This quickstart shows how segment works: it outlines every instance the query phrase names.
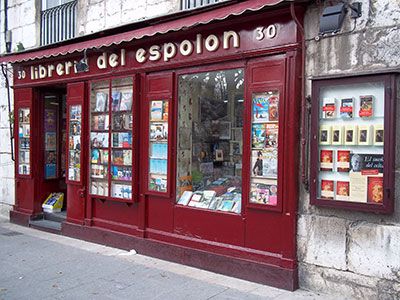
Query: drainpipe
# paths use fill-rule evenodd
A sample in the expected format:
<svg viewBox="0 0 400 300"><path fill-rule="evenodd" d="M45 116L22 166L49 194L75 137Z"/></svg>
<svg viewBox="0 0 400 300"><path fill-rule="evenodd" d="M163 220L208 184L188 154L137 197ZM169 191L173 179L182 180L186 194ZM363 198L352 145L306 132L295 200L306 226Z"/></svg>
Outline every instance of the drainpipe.
<svg viewBox="0 0 400 300"><path fill-rule="evenodd" d="M306 191L308 191L309 187L307 167L308 156L307 149L307 135L309 134L308 129L308 123L309 109L305 94L305 60L306 56L305 37L304 28L297 18L295 12L294 6L294 2L290 2L290 9L291 15L297 26L301 36L302 57L301 66L301 113L302 121L301 144L301 162L302 160L301 174L302 182Z"/></svg>
<svg viewBox="0 0 400 300"><path fill-rule="evenodd" d="M9 123L10 139L10 143L11 157L12 161L15 161L14 152L13 139L14 141L13 129L13 125L11 122L12 109L11 108L11 102L10 87L8 78L7 73L7 65L2 63L1 67L2 73L4 77L5 81L5 87L7 91L8 109ZM8 0L4 0L4 32L6 51L7 53L11 52L11 31L8 31ZM14 113L14 120L15 118L15 111Z"/></svg>

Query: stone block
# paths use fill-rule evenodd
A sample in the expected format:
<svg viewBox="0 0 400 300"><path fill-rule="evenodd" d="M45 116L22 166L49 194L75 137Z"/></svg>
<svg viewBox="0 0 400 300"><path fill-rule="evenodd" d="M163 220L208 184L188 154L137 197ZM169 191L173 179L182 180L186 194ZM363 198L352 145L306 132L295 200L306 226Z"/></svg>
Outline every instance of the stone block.
<svg viewBox="0 0 400 300"><path fill-rule="evenodd" d="M97 32L104 29L105 27L105 22L104 18L103 18L99 20L95 20L87 22L85 28L85 34L89 34L92 33Z"/></svg>
<svg viewBox="0 0 400 300"><path fill-rule="evenodd" d="M3 203L0 200L0 218L10 219L9 218L9 213L11 209L12 211L12 205Z"/></svg>
<svg viewBox="0 0 400 300"><path fill-rule="evenodd" d="M104 19L106 11L105 6L105 2L99 2L99 3L89 6L88 8L86 17L88 22L93 21L98 21ZM104 28L104 24L102 27L103 28L98 28L96 31Z"/></svg>
<svg viewBox="0 0 400 300"><path fill-rule="evenodd" d="M0 128L0 135L1 139L0 148L0 153L10 153L10 135L9 128L7 127L2 127L4 128Z"/></svg>
<svg viewBox="0 0 400 300"><path fill-rule="evenodd" d="M34 23L27 25L22 28L23 44L26 49L29 48L31 48L37 46L39 43L39 39L36 34L37 33L36 28L36 24Z"/></svg>
<svg viewBox="0 0 400 300"><path fill-rule="evenodd" d="M107 10L107 12L105 20L105 27L108 28L116 27L120 25L121 25L121 12L118 12L112 15L109 14Z"/></svg>
<svg viewBox="0 0 400 300"><path fill-rule="evenodd" d="M311 216L302 216L299 220L299 242L301 242L302 249L299 249L304 262L311 264L345 270L346 268L346 220L333 217Z"/></svg>
<svg viewBox="0 0 400 300"><path fill-rule="evenodd" d="M107 15L114 15L119 14L121 13L122 5L121 0L105 0L105 4L106 12Z"/></svg>
<svg viewBox="0 0 400 300"><path fill-rule="evenodd" d="M29 1L22 4L22 5L18 7L19 9L20 23L21 25L19 26L23 26L26 24L36 23L36 10L35 1Z"/></svg>
<svg viewBox="0 0 400 300"><path fill-rule="evenodd" d="M376 300L380 299L380 291L376 288L380 279L360 275L349 272L328 268L315 266L301 263L299 266L299 286L303 289L319 292L323 291L324 293L337 296L337 299L348 299L352 298L361 299Z"/></svg>
<svg viewBox="0 0 400 300"><path fill-rule="evenodd" d="M140 10L145 9L146 5L146 0L130 1L132 0L122 0L121 3L121 10L123 13L127 10L134 10L134 12L132 16L132 19L138 19L140 15L142 17L144 16L140 13L139 12ZM138 10L138 12L135 11Z"/></svg>
<svg viewBox="0 0 400 300"><path fill-rule="evenodd" d="M134 9L124 10L122 11L121 22L124 23L130 23L138 21L144 19L146 14L146 7L144 6L140 6Z"/></svg>
<svg viewBox="0 0 400 300"><path fill-rule="evenodd" d="M0 183L0 203L2 203L10 205L14 205L15 201L15 188L14 190L15 181L14 179L6 178L2 178L0 177L1 178Z"/></svg>
<svg viewBox="0 0 400 300"><path fill-rule="evenodd" d="M364 275L400 281L400 226L381 225L366 223L358 223L349 227L348 260L348 267L350 271Z"/></svg>

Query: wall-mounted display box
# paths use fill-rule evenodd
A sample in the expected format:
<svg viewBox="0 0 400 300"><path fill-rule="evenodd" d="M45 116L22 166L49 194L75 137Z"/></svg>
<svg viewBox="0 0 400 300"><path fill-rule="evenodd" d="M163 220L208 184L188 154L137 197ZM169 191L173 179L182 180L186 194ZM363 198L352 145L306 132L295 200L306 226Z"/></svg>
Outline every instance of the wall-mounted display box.
<svg viewBox="0 0 400 300"><path fill-rule="evenodd" d="M379 75L375 76L365 76L336 79L322 79L313 81L312 104L311 169L311 204L315 205L381 213L392 213L393 207L395 144L395 100L394 78L390 75Z"/></svg>

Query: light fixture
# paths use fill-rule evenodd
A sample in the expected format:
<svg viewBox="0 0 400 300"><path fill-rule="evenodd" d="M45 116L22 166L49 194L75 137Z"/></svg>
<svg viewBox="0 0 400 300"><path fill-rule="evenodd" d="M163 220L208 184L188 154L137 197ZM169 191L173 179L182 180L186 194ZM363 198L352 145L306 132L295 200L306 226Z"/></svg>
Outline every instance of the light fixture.
<svg viewBox="0 0 400 300"><path fill-rule="evenodd" d="M89 68L88 61L86 53L87 49L85 49L84 52L84 57L78 62L77 62L75 66L77 74L78 73L85 72L89 71Z"/></svg>
<svg viewBox="0 0 400 300"><path fill-rule="evenodd" d="M11 52L12 40L12 32L11 30L7 30L5 33L5 40L6 48L6 52L9 53Z"/></svg>
<svg viewBox="0 0 400 300"><path fill-rule="evenodd" d="M320 35L324 34L333 33L331 34L337 33L341 29L345 16L349 7L351 11L351 18L356 18L361 17L361 2L354 2L353 4L345 3L341 3L333 6L329 6L324 9L322 15L320 19L320 24L319 33Z"/></svg>

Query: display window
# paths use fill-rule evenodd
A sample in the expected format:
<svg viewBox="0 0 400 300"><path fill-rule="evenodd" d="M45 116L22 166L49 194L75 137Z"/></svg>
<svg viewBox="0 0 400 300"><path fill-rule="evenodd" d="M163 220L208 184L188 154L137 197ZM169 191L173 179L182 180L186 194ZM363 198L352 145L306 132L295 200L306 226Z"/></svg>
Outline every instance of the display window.
<svg viewBox="0 0 400 300"><path fill-rule="evenodd" d="M30 158L30 140L31 134L30 129L31 131L30 124L30 108L19 108L18 113L18 172L19 175L31 175L30 163L31 159Z"/></svg>
<svg viewBox="0 0 400 300"><path fill-rule="evenodd" d="M44 179L54 179L59 177L59 173L60 169L58 158L58 152L60 151L58 143L59 137L59 118L58 120L59 112L59 104L56 96L45 96L44 99L45 103L44 116Z"/></svg>
<svg viewBox="0 0 400 300"><path fill-rule="evenodd" d="M182 75L178 79L178 120L177 163L177 183L176 204L180 205L217 211L229 212L239 214L242 208L242 148L244 97L244 69L233 69L219 71Z"/></svg>
<svg viewBox="0 0 400 300"><path fill-rule="evenodd" d="M314 135L314 154L319 163L314 165L314 191L317 205L321 201L325 204L353 204L353 208L381 211L388 207L390 179L388 177L392 169L391 154L392 150L387 138L391 133L385 134L389 127L391 101L386 91L388 84L384 77L372 77L369 81L367 77L354 83L349 80L336 81L332 84L326 81L322 84L317 84L314 102L315 108L313 116L316 117L318 133Z"/></svg>
<svg viewBox="0 0 400 300"><path fill-rule="evenodd" d="M128 200L132 199L132 193L133 170L132 166L133 158L133 116L132 112L133 100L133 78L118 78L120 79L107 80L95 82L91 84L90 119L90 166L89 170L90 186L90 193L93 195L109 197Z"/></svg>

